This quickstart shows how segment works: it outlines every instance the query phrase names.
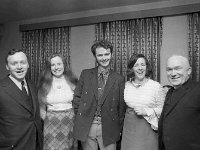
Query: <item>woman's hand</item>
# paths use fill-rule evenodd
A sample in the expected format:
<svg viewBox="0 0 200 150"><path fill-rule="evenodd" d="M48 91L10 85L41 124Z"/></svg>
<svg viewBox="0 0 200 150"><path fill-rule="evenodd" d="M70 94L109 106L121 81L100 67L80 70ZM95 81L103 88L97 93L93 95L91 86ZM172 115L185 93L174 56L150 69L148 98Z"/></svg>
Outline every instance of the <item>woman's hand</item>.
<svg viewBox="0 0 200 150"><path fill-rule="evenodd" d="M133 108L136 114L139 115L146 116L147 114L144 108L140 106L136 106Z"/></svg>

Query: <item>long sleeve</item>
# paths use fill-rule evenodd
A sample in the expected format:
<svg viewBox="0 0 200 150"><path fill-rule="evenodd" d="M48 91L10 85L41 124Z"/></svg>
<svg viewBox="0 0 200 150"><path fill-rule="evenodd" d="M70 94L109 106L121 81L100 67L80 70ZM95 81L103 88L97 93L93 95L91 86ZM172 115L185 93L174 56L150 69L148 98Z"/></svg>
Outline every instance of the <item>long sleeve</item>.
<svg viewBox="0 0 200 150"><path fill-rule="evenodd" d="M39 104L40 112L40 117L44 120L46 116L46 112L47 114L46 110L47 110L46 107L47 109L45 102L44 104L44 99L45 99L42 95L40 90L38 93Z"/></svg>
<svg viewBox="0 0 200 150"><path fill-rule="evenodd" d="M41 106L40 107L40 117L44 120L46 116L46 108Z"/></svg>
<svg viewBox="0 0 200 150"><path fill-rule="evenodd" d="M161 114L164 102L165 97L165 93L163 88L160 86L159 85L157 92L155 92L155 97L154 95L155 102L154 100L154 105L144 108L147 114L148 115L144 117L151 125L152 129L157 130L158 128L158 120Z"/></svg>
<svg viewBox="0 0 200 150"><path fill-rule="evenodd" d="M145 85L144 85L138 88L133 86L131 82L127 82L125 87L125 91L124 95L126 104L131 108L137 107L141 107L146 111L146 115L143 116L145 120L149 123L154 130L157 130L158 126L158 119L161 113L165 97L165 93L164 90L161 85L157 82L150 79L149 80Z"/></svg>
<svg viewBox="0 0 200 150"><path fill-rule="evenodd" d="M84 81L84 71L82 71L77 85L74 92L74 97L72 103L74 110L75 114L77 114L79 106L79 103L81 98L82 92Z"/></svg>
<svg viewBox="0 0 200 150"><path fill-rule="evenodd" d="M119 111L119 115L121 128L122 130L123 126L124 117L126 109L126 105L124 99L124 93L125 83L125 79L123 78L122 82L121 80L119 87L120 85L120 98Z"/></svg>

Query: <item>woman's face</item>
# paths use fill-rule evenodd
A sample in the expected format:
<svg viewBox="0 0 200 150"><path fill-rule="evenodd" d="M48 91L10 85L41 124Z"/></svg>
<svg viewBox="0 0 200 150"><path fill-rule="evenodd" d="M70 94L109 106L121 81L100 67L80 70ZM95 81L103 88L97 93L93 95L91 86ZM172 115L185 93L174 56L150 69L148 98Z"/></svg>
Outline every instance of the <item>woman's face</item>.
<svg viewBox="0 0 200 150"><path fill-rule="evenodd" d="M134 65L133 67L133 71L135 75L135 80L141 81L145 78L146 72L146 63L144 58L138 58L138 59Z"/></svg>
<svg viewBox="0 0 200 150"><path fill-rule="evenodd" d="M64 69L64 65L62 59L58 56L54 57L51 59L51 71L53 75L54 76L58 78L62 77L63 75Z"/></svg>

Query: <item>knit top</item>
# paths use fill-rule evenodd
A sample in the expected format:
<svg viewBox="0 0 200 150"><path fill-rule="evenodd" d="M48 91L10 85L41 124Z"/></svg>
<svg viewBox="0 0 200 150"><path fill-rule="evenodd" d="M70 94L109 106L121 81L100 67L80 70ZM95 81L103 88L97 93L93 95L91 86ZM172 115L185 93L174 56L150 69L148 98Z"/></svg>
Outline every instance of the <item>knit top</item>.
<svg viewBox="0 0 200 150"><path fill-rule="evenodd" d="M143 107L146 112L147 115L143 116L155 131L158 127L158 119L161 113L164 102L165 97L165 93L161 85L157 82L150 79L146 82L146 83L138 87L134 85L131 81L127 81L125 85L124 96L125 101L129 108L139 107L137 106Z"/></svg>
<svg viewBox="0 0 200 150"><path fill-rule="evenodd" d="M66 81L64 77L60 78L53 77L52 87L47 95L46 100L48 104L47 106L48 110L52 110L57 111L64 110L72 108L72 101L74 92L73 91L70 86Z"/></svg>

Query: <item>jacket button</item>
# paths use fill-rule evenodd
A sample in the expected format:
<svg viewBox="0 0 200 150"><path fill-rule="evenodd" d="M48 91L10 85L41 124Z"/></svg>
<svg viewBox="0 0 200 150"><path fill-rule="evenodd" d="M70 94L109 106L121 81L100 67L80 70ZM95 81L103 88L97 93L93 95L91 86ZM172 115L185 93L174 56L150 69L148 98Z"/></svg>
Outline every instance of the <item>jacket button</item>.
<svg viewBox="0 0 200 150"><path fill-rule="evenodd" d="M82 104L85 106L86 106L86 103Z"/></svg>
<svg viewBox="0 0 200 150"><path fill-rule="evenodd" d="M87 91L84 93L87 94Z"/></svg>
<svg viewBox="0 0 200 150"><path fill-rule="evenodd" d="M79 115L82 115L80 112Z"/></svg>
<svg viewBox="0 0 200 150"><path fill-rule="evenodd" d="M111 111L113 111L112 107L110 110Z"/></svg>

